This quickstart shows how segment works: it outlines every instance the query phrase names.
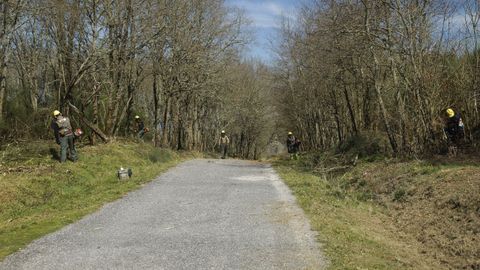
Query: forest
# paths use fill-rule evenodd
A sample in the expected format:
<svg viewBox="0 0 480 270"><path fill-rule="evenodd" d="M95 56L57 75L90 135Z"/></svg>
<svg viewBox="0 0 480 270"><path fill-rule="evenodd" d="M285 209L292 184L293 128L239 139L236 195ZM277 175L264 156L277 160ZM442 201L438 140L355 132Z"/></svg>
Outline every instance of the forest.
<svg viewBox="0 0 480 270"><path fill-rule="evenodd" d="M465 144L474 147L480 138L479 89L480 71L479 38L480 6L477 0L456 1L448 0L313 0L300 4L296 19L286 18L279 22L278 38L274 44L276 58L271 64L255 59L245 59L244 54L251 39L248 14L239 9L230 7L220 0L117 0L4 0L0 4L0 143L37 139L53 139L50 129L51 111L58 109L71 118L75 125L85 129L85 141L95 144L131 136L136 114L141 116L151 131L149 137L155 146L183 150L214 151L221 131L226 129L232 141L232 155L245 158L258 158L269 143L276 139L283 141L287 131L291 131L301 139L304 151L322 150L350 143L357 138L366 138L381 151L395 155L415 155L423 153L437 153L444 143L443 134L444 111L449 107L461 113L465 124Z"/></svg>
<svg viewBox="0 0 480 270"><path fill-rule="evenodd" d="M131 136L135 115L140 115L151 130L152 140L156 146L185 150L213 150L221 129L228 129L238 155L252 158L260 151L261 140L269 130L259 126L269 122L270 106L262 106L268 97L265 84L270 76L264 64L240 59L240 54L249 37L244 30L247 20L241 11L226 7L222 1L203 0L197 1L148 0L144 1L123 0L119 1L105 0L41 1L7 0L0 4L1 19L0 54L0 114L2 143L22 139L52 139L52 133L49 129L52 110L58 109L71 118L75 125L83 128L90 143L107 142L118 137Z"/></svg>
<svg viewBox="0 0 480 270"><path fill-rule="evenodd" d="M480 68L478 27L480 16L479 1L422 0L418 1L390 0L373 1L360 0L356 1L314 1L302 9L297 23L284 22L281 41L278 47L279 60L276 66L276 88L282 93L279 104L279 110L304 140L305 149L323 149L338 145L355 143L355 138L366 138L372 144L372 151L385 151L393 154L410 156L426 153L439 153L445 144L443 129L448 107L461 114L465 123L465 147L477 145L479 137L479 113L478 109Z"/></svg>

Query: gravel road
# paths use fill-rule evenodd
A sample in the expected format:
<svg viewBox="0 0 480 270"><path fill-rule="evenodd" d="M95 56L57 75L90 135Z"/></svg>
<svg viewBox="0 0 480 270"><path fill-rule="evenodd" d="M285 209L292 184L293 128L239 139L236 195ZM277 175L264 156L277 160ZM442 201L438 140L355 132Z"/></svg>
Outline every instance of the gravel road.
<svg viewBox="0 0 480 270"><path fill-rule="evenodd" d="M181 164L140 189L130 193L122 199L106 205L100 210L69 226L35 241L24 249L6 258L0 265L1 269L175 269L323 269L325 264L307 220L287 188L269 165L254 162L231 160L195 160Z"/></svg>

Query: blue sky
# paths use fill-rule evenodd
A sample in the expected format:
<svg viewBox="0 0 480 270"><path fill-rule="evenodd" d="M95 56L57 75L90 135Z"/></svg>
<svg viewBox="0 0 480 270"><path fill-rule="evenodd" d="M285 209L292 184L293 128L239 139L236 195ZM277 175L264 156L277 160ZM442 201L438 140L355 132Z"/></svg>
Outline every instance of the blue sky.
<svg viewBox="0 0 480 270"><path fill-rule="evenodd" d="M251 21L250 29L253 35L253 41L246 50L245 55L246 58L253 57L258 58L267 63L271 63L273 60L273 56L271 50L271 44L270 40L274 39L279 28L279 25L282 15L290 18L294 17L296 4L297 6L299 1L291 0L225 0L228 6L241 8L245 13L245 14Z"/></svg>
<svg viewBox="0 0 480 270"><path fill-rule="evenodd" d="M244 58L259 58L268 64L272 64L274 57L272 50L271 40L274 40L278 33L282 16L292 19L296 17L297 8L305 0L225 0L227 6L240 8L251 21L251 25L248 30L251 31L253 40L251 44L246 48ZM453 15L448 21L449 29L443 30L450 30L450 36L457 40L466 38L465 17L465 11L463 8L463 2L457 2L461 0L450 0L456 9ZM439 18L438 27L433 34L438 36L441 31L441 18Z"/></svg>

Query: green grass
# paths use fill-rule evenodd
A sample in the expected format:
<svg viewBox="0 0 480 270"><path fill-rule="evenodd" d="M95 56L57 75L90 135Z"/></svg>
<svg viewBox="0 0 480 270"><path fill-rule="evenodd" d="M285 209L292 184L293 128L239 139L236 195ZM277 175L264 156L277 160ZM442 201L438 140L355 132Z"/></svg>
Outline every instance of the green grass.
<svg viewBox="0 0 480 270"><path fill-rule="evenodd" d="M147 144L119 143L79 148L80 162L61 164L51 158L50 152L58 147L41 141L20 146L8 146L0 152L0 260L23 247L35 239L69 224L98 209L106 203L120 198L128 192L134 190L180 162L194 156L192 153L178 153L163 149L157 149ZM119 181L116 176L116 171L121 166L133 168L133 178L127 181Z"/></svg>
<svg viewBox="0 0 480 270"><path fill-rule="evenodd" d="M342 175L330 178L315 174L300 162L279 160L274 163L274 167L293 192L298 202L309 218L313 229L319 232L319 242L323 244L323 249L330 263L330 269L434 269L436 264L433 260L426 260L420 252L421 248L414 239L396 229L386 208L382 207L368 199L363 198L364 193L347 191L341 184L345 182ZM431 169L427 168L419 173L429 173Z"/></svg>

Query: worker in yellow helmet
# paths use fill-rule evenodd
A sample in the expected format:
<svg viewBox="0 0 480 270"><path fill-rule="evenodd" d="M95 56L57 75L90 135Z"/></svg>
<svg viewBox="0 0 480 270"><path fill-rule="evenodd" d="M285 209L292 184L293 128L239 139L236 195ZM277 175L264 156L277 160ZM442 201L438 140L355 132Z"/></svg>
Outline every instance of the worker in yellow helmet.
<svg viewBox="0 0 480 270"><path fill-rule="evenodd" d="M146 132L145 125L143 121L139 115L136 115L135 118L135 123L136 125L135 130L137 138L140 142L143 142L144 140L144 136Z"/></svg>
<svg viewBox="0 0 480 270"><path fill-rule="evenodd" d="M227 157L228 149L229 143L230 145L230 140L228 136L226 135L226 131L224 130L222 130L220 135L219 144L221 150L222 156L221 158L224 159Z"/></svg>
<svg viewBox="0 0 480 270"><path fill-rule="evenodd" d="M301 143L300 140L293 135L293 132L288 132L287 139L287 148L288 152L290 155L290 159L298 159L298 155L299 149Z"/></svg>
<svg viewBox="0 0 480 270"><path fill-rule="evenodd" d="M464 136L464 124L460 113L456 112L451 108L450 108L445 111L446 113L446 117L445 126L444 130L446 139L448 140L449 146L450 147L457 147L459 143L460 143Z"/></svg>
<svg viewBox="0 0 480 270"><path fill-rule="evenodd" d="M67 158L67 154L69 154L70 159L75 162L76 162L78 158L75 146L75 139L74 132L72 128L71 123L69 118L64 116L56 109L53 113L53 118L51 124L51 128L53 129L56 142L60 145L60 162L66 162Z"/></svg>

